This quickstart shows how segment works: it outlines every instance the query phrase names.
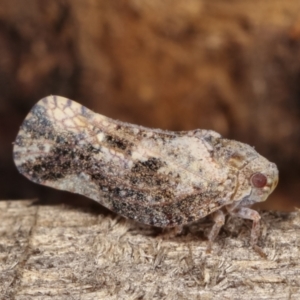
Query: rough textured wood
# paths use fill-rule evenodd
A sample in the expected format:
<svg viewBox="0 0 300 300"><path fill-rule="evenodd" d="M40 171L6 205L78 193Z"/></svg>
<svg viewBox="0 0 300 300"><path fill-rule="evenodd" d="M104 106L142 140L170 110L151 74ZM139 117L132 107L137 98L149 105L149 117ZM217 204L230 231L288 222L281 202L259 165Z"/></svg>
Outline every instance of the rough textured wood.
<svg viewBox="0 0 300 300"><path fill-rule="evenodd" d="M261 259L249 246L249 223L236 219L229 220L214 246L211 254L204 253L208 242L199 234L208 224L204 223L200 226L192 226L186 235L167 240L162 238L155 229L141 226L111 214L84 210L77 207L33 205L33 201L0 201L1 234L0 251L0 289L1 299L166 299L300 299L300 274L299 270L300 242L299 228L300 224L300 213L283 214L267 213L263 214L263 227L261 246L268 255L268 259Z"/></svg>

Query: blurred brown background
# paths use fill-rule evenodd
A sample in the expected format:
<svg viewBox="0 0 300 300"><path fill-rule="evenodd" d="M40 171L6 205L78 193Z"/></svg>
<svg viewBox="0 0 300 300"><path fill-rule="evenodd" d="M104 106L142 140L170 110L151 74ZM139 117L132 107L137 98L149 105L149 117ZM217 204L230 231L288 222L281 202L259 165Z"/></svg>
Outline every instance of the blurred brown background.
<svg viewBox="0 0 300 300"><path fill-rule="evenodd" d="M117 0L92 0L38 1L0 0L0 199L21 199L37 197L43 201L54 199L61 201L76 199L69 194L36 185L19 175L12 161L12 144L22 121L32 106L41 98L50 94L56 94L71 98L100 113L110 117L146 126L172 130L186 130L201 128L216 130L226 137L249 143L270 160L276 162L280 171L280 184L264 206L269 209L288 210L300 205L300 150L300 0L294 0L243 0L164 0Z"/></svg>

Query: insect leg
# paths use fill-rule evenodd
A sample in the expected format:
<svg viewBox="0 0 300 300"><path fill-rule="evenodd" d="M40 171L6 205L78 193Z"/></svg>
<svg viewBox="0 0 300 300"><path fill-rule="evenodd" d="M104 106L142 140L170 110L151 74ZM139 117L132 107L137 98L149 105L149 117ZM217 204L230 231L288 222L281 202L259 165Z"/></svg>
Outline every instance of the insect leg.
<svg viewBox="0 0 300 300"><path fill-rule="evenodd" d="M211 250L213 241L214 241L218 234L222 226L224 225L225 221L225 215L223 211L222 210L218 210L211 214L211 217L214 221L215 222L211 230L208 235L208 237L209 243L207 248L207 252L210 252Z"/></svg>
<svg viewBox="0 0 300 300"><path fill-rule="evenodd" d="M231 211L229 209L229 212L231 215L239 217L245 219L249 219L253 221L253 223L251 233L251 245L253 246L257 244L258 239L260 231L260 224L259 222L261 218L258 212L250 208L246 207L238 207L240 208L235 208L235 209Z"/></svg>

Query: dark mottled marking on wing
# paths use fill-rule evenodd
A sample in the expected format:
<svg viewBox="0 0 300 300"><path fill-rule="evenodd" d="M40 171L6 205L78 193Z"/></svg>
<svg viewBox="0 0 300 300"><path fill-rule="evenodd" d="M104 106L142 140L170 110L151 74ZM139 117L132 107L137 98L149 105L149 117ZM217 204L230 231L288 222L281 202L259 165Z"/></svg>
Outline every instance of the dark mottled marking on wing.
<svg viewBox="0 0 300 300"><path fill-rule="evenodd" d="M161 167L165 166L165 162L162 162L159 158L153 157L151 157L147 159L149 160L143 161L137 161L132 168L132 172L135 173L143 173L145 172L150 173L154 173L158 171Z"/></svg>
<svg viewBox="0 0 300 300"><path fill-rule="evenodd" d="M23 131L32 133L30 138L26 142L30 144L40 145L40 140L49 140L53 142L49 153L43 153L33 161L29 160L25 163L18 166L20 172L27 175L34 181L40 183L47 181L56 181L70 175L78 174L84 172L90 175L93 182L99 186L115 187L118 183L118 173L113 172L116 166L108 164L97 159L93 155L101 152L101 147L95 147L79 134L68 132L59 132L59 130L53 128L53 124L48 120L44 107L37 106L32 111L31 117L23 124ZM133 172L135 177L135 182L148 182L152 186L163 183L161 176L155 173L163 163L152 157L149 161L137 163L136 168L140 169L141 173ZM137 201L147 201L144 193L138 191L136 186L131 189L127 188L124 198L132 197ZM26 147L24 140L21 136L15 141L21 146ZM109 139L111 143L115 143L118 147L125 148L117 139ZM127 178L128 183L131 187L130 179L133 179L130 172ZM116 189L113 194L117 193L118 189ZM163 196L157 196L159 200ZM82 139L86 142L81 144ZM158 189L158 193L162 193Z"/></svg>
<svg viewBox="0 0 300 300"><path fill-rule="evenodd" d="M126 150L127 148L131 148L133 145L134 144L130 143L124 139L122 139L116 136L110 135L106 135L105 140L109 147L117 149Z"/></svg>
<svg viewBox="0 0 300 300"><path fill-rule="evenodd" d="M26 133L30 133L30 138L33 139L41 139L39 138L53 140L55 136L52 122L48 119L45 108L38 104L37 104L32 108L31 113L31 117L25 119L20 129L21 130L22 130ZM17 140L18 142L18 137Z"/></svg>
<svg viewBox="0 0 300 300"><path fill-rule="evenodd" d="M170 141L179 137L182 136L186 135L187 132L183 131L176 132L164 130L156 129L150 129L142 126L138 126L133 124L128 123L115 120L108 118L108 120L112 123L116 125L116 131L119 131L122 136L134 137L135 141L139 141L146 138L147 139L156 141L161 140L162 142L166 141ZM149 136L149 131L151 134L151 136ZM138 134L137 132L138 129Z"/></svg>
<svg viewBox="0 0 300 300"><path fill-rule="evenodd" d="M111 200L113 204L113 211L114 211L122 215L139 222L160 227L171 227L189 223L193 222L206 215L214 210L207 207L203 210L192 209L195 207L195 201L200 201L202 195L189 195L177 201L174 199L173 203L169 203L168 205L154 205L150 207L137 202L125 202L121 201L116 197L112 198Z"/></svg>
<svg viewBox="0 0 300 300"><path fill-rule="evenodd" d="M163 174L158 173L158 171L161 167L166 166L166 163L162 161L159 158L151 157L144 161L136 161L131 170L131 172L129 175L129 179L132 185L136 186L140 184L144 184L150 187L159 187L162 191L164 186L168 186L170 183L170 177ZM173 196L165 192L165 200L166 198L170 199ZM172 180L179 183L179 178L173 178L172 176Z"/></svg>
<svg viewBox="0 0 300 300"><path fill-rule="evenodd" d="M93 144L88 144L87 147L87 151L92 154L97 154L101 152L101 147L98 146L97 148L92 145Z"/></svg>

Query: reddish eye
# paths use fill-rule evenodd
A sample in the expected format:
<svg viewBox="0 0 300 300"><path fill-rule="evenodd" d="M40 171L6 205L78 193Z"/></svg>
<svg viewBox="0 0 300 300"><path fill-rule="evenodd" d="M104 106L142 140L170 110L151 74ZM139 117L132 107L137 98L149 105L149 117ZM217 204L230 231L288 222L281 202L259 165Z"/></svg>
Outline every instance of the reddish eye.
<svg viewBox="0 0 300 300"><path fill-rule="evenodd" d="M263 188L267 183L267 177L261 173L256 173L252 175L250 180L251 180L252 185L257 188Z"/></svg>

